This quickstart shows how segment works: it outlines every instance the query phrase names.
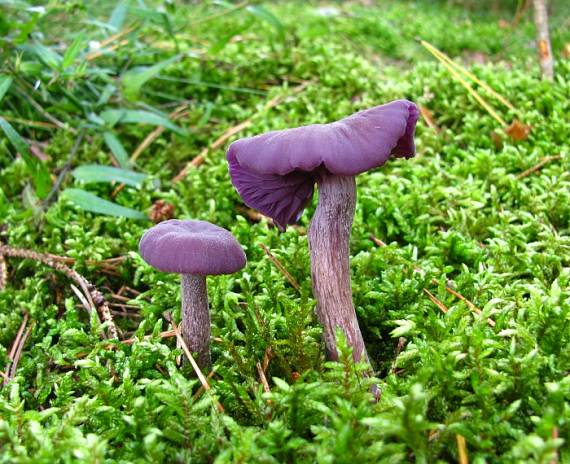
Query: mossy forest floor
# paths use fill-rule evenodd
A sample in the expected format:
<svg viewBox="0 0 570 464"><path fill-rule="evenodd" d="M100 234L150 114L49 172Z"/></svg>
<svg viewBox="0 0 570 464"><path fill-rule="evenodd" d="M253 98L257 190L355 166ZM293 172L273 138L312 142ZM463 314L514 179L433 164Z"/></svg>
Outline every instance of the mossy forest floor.
<svg viewBox="0 0 570 464"><path fill-rule="evenodd" d="M458 462L465 451L470 462L570 462L570 19L570 8L565 1L550 2L556 78L552 84L539 79L531 11L514 17L520 2L421 1L216 3L55 0L38 7L11 0L0 4L0 100L3 132L0 141L0 241L12 247L57 255L99 289L109 303L122 340L135 339L132 345L103 339L95 316L89 317L67 276L35 260L6 257L0 295L0 368L5 379L0 390L0 463L93 462L341 463ZM314 202L297 225L282 233L243 205L230 182L223 149L236 137L305 124L327 122L400 97L413 100L424 108L417 130L417 158L394 161L357 179L358 199L351 244L352 283L357 312L382 395L376 404L343 345L341 363L325 363L311 289L306 233ZM249 263L241 273L208 279L212 317L214 371L208 379L211 391L204 393L190 365L177 366L177 347L164 314L179 318L179 277L154 270L139 257L136 244L149 226L148 213L166 217L173 207L175 217L207 220L232 231L245 248ZM424 39L453 58L513 105L511 110L479 85L466 78L506 125L486 110L417 39ZM206 148L204 162L174 183L173 178ZM529 134L503 130L515 120L530 127ZM104 166L120 166L124 171L105 171ZM275 264L276 259L290 275L289 280Z"/></svg>

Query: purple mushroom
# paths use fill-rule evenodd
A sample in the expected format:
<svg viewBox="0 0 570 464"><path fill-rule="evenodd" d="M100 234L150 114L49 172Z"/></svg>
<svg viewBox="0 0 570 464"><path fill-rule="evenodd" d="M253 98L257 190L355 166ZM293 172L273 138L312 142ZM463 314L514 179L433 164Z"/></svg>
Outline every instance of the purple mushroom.
<svg viewBox="0 0 570 464"><path fill-rule="evenodd" d="M286 225L296 223L312 198L315 182L319 190L319 201L308 232L313 290L317 303L317 315L324 328L324 337L328 359L338 360L335 331L342 328L353 350L354 361L368 360L352 299L349 264L349 242L356 201L355 175L383 165L391 157L413 157L415 153L414 132L419 113L415 104L406 100L399 100L360 112L330 124L318 124L267 133L238 140L230 145L227 155L232 182L246 204L272 218L279 229L284 230Z"/></svg>
<svg viewBox="0 0 570 464"><path fill-rule="evenodd" d="M198 364L203 368L210 368L210 320L206 282L206 275L230 274L238 271L246 265L246 257L239 243L229 231L205 221L181 220L172 219L162 222L146 231L139 242L139 249L142 257L148 264L161 271L181 274L182 298L182 335L190 351L198 354Z"/></svg>

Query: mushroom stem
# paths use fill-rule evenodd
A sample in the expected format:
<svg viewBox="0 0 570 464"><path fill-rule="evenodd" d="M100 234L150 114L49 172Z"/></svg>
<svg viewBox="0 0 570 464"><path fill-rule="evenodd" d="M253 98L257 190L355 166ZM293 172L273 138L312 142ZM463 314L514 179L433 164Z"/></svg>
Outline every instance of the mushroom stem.
<svg viewBox="0 0 570 464"><path fill-rule="evenodd" d="M317 315L324 328L324 336L327 358L331 360L338 360L335 332L337 328L341 328L353 350L354 361L368 360L362 335L358 323L352 299L349 259L349 243L356 202L355 177L333 175L327 172L321 172L317 181L319 193L318 205L310 224L308 235L311 263L311 271L314 295L317 301Z"/></svg>
<svg viewBox="0 0 570 464"><path fill-rule="evenodd" d="M182 300L182 336L190 351L198 356L197 362L200 367L204 369L209 369L211 364L210 353L210 319L206 281L206 277L201 275L181 274Z"/></svg>

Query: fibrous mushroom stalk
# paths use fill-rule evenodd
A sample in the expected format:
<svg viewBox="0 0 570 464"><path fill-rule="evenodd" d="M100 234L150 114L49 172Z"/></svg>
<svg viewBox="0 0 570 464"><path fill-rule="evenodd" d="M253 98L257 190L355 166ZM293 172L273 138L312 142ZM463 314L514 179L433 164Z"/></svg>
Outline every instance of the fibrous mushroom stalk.
<svg viewBox="0 0 570 464"><path fill-rule="evenodd" d="M358 323L352 297L349 261L349 243L356 202L355 177L332 175L322 170L317 181L319 196L318 205L310 224L308 235L311 263L311 270L314 296L317 302L317 315L324 328L324 338L328 360L339 360L336 345L336 329L341 328L353 350L354 361L368 361L363 338Z"/></svg>
<svg viewBox="0 0 570 464"><path fill-rule="evenodd" d="M182 298L182 336L190 351L197 354L197 362L200 367L204 369L209 369L211 364L210 351L210 316L209 311L206 281L206 277L201 275L181 274Z"/></svg>

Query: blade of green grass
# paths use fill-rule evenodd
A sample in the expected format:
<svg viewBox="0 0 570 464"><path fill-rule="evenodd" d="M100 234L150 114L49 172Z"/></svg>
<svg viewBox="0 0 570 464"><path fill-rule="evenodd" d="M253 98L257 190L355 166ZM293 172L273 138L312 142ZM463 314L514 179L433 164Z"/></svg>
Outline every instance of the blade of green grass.
<svg viewBox="0 0 570 464"><path fill-rule="evenodd" d="M162 126L180 135L185 135L186 133L183 129L174 124L165 117L159 115L148 111L140 110L109 109L100 114L100 117L107 123L112 126L119 123L134 123L147 124L157 126Z"/></svg>
<svg viewBox="0 0 570 464"><path fill-rule="evenodd" d="M95 165L82 165L72 171L73 176L78 180L88 183L105 182L116 182L123 183L130 186L136 187L140 187L148 175L128 170L109 166Z"/></svg>
<svg viewBox="0 0 570 464"><path fill-rule="evenodd" d="M122 144L118 138L113 132L108 131L103 134L104 140L107 146L111 151L114 156L121 167L121 168L128 169L130 166L129 157L125 149Z"/></svg>
<svg viewBox="0 0 570 464"><path fill-rule="evenodd" d="M16 131L4 118L0 117L0 127L8 139L20 154L24 160L32 176L35 189L39 198L45 198L48 194L52 185L51 177L47 168L39 159L32 155L27 144Z"/></svg>
<svg viewBox="0 0 570 464"><path fill-rule="evenodd" d="M141 67L129 70L122 75L122 85L124 94L127 99L132 101L136 99L140 93L141 88L146 82L155 77L166 67L180 58L180 54L149 67Z"/></svg>
<svg viewBox="0 0 570 464"><path fill-rule="evenodd" d="M6 75L0 75L0 103L12 84L12 79L10 76Z"/></svg>
<svg viewBox="0 0 570 464"><path fill-rule="evenodd" d="M96 195L81 189L69 188L62 192L61 197L73 202L76 206L83 210L95 213L118 217L123 217L138 220L147 220L148 218L143 212L129 208L121 206L117 204L101 198Z"/></svg>

